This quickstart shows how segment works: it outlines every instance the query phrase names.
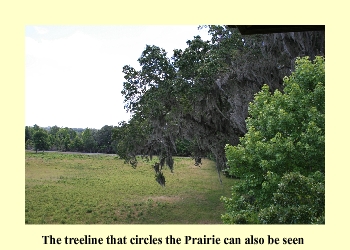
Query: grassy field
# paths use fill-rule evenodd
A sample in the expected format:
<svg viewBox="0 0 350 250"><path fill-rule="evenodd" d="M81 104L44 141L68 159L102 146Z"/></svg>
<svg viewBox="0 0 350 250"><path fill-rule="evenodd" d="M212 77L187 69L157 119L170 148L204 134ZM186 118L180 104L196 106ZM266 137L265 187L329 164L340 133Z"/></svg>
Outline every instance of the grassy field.
<svg viewBox="0 0 350 250"><path fill-rule="evenodd" d="M170 172L167 168L163 171L166 179L166 187L161 187L155 180L155 174L151 163L140 160L138 167L134 169L113 155L102 155L70 154L54 152L37 153L33 152L26 152L25 167L25 224L32 224L221 224L220 216L224 211L223 203L219 201L221 196L230 196L230 188L235 180L223 177L223 184L221 185L216 171L214 162L203 158L201 167L194 166L191 158L175 157L174 173Z"/></svg>

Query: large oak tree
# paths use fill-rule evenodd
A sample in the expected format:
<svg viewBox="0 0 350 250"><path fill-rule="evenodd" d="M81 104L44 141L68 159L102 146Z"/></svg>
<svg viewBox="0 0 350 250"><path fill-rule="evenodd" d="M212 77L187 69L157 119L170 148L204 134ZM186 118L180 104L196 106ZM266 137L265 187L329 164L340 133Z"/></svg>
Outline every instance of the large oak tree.
<svg viewBox="0 0 350 250"><path fill-rule="evenodd" d="M126 64L123 69L125 79L123 93L125 100L125 108L135 115L128 124L123 124L130 127L139 124L146 127L134 131L141 131L139 136L119 141L119 148L125 151L124 156L133 157L137 154L158 154L172 170L173 162L172 157L175 151L177 139L185 139L191 142L194 156L204 156L210 153L216 162L217 169L219 174L226 168L226 158L224 149L226 144L236 145L241 137L247 132L245 120L248 115L248 105L264 84L268 85L271 91L278 89L283 90L283 77L290 75L294 68L295 57L309 55L312 59L317 55L324 55L324 32L307 32L242 36L237 30L222 26L207 26L212 37L210 41L204 41L198 36L187 42L188 47L183 50L174 49L171 58L163 49L153 45L147 45L138 60L142 69L138 70ZM130 146L123 148L122 144Z"/></svg>

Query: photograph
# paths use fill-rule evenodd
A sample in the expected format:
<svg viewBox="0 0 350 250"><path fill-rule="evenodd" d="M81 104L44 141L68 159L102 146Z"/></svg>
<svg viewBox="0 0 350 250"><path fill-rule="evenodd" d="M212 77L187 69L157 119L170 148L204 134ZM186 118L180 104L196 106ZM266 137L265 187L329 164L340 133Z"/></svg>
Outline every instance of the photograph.
<svg viewBox="0 0 350 250"><path fill-rule="evenodd" d="M239 25L225 24L172 25L90 25L41 25L25 24L24 50L25 68L24 80L25 154L25 210L23 220L24 225L205 225L325 225L325 103L325 25ZM264 238L251 236L244 239L230 237L220 240L226 244L264 244ZM220 244L216 236L209 234L197 238L188 235L183 239L190 244ZM305 244L302 237L280 238L282 244ZM153 236L153 244L161 244L163 239ZM98 241L86 234L82 241ZM107 240L126 241L124 237L114 238L110 236ZM44 242L52 238L46 234Z"/></svg>

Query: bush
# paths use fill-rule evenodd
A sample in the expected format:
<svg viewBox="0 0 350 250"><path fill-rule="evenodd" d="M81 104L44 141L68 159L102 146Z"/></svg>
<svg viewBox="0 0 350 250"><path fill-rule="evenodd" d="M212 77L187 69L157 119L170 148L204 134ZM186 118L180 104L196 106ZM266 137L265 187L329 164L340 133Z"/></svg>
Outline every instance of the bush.
<svg viewBox="0 0 350 250"><path fill-rule="evenodd" d="M249 107L249 116L247 120L248 131L237 146L227 145L225 149L230 174L238 177L242 180L233 189L233 196L229 198L222 198L225 204L227 213L222 216L223 222L228 223L318 223L324 218L324 183L325 161L325 61L323 57L316 57L313 62L306 57L296 59L296 68L290 77L284 77L284 94L278 90L271 94L267 85L263 86L262 91L256 94L254 101ZM314 199L318 201L314 206L312 203Z"/></svg>
<svg viewBox="0 0 350 250"><path fill-rule="evenodd" d="M259 217L262 223L287 224L299 224L320 223L324 222L325 193L324 176L321 172L315 172L312 176L306 177L297 172L292 172L284 175L278 185L277 191L273 195L273 203L270 207L262 209L259 213Z"/></svg>

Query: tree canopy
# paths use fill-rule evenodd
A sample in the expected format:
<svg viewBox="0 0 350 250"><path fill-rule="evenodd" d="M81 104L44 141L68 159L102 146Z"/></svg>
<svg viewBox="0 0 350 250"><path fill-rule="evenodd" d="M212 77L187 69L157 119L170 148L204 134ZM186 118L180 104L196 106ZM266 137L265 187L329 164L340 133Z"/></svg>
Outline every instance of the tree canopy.
<svg viewBox="0 0 350 250"><path fill-rule="evenodd" d="M132 126L134 137L124 137L119 143L120 150L125 151L124 156L133 158L137 154L148 154L152 156L156 152L161 158L167 158L166 162L170 169L174 168L172 157L176 150L176 141L180 139L191 142L193 156L201 157L211 154L216 163L219 175L226 167L225 144L237 145L240 138L247 132L245 120L248 115L248 105L264 84L268 85L272 91L278 89L282 91L283 87L283 77L290 75L294 68L294 61L297 56L310 55L311 58L324 53L324 32L305 32L297 33L242 36L236 29L232 29L225 26L208 26L208 31L211 36L211 41L205 41L197 36L187 42L187 48L183 50L175 49L169 58L165 50L154 45L147 45L138 60L142 69L138 70L128 65L124 66L123 71L125 80L122 93L124 97L125 108L134 115L130 122L122 125L131 130ZM134 128L139 125L139 129Z"/></svg>
<svg viewBox="0 0 350 250"><path fill-rule="evenodd" d="M38 150L43 151L49 149L49 142L48 135L46 131L42 129L39 129L34 132L33 137L34 150L37 152Z"/></svg>

